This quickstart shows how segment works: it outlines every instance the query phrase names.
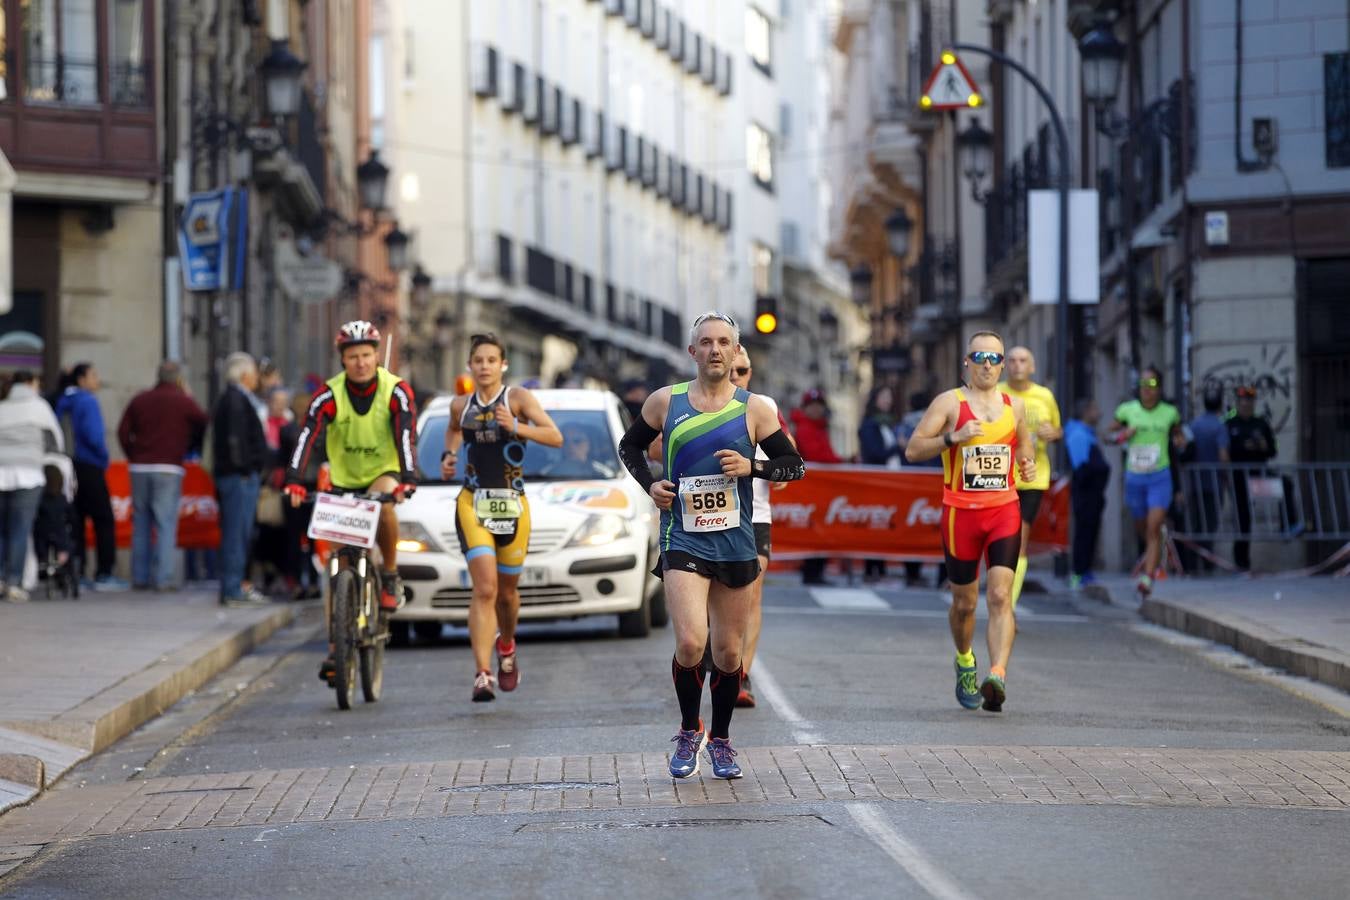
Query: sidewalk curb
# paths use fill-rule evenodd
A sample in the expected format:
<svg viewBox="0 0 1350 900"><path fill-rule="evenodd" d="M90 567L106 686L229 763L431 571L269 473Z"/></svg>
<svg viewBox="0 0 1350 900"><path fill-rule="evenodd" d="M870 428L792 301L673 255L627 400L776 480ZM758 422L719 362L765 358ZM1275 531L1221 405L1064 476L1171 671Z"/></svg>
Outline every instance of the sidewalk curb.
<svg viewBox="0 0 1350 900"><path fill-rule="evenodd" d="M226 669L295 618L295 610L289 605L279 607L260 620L244 626L223 622L201 638L159 658L155 663L112 685L67 712L47 721L0 721L0 726L58 743L72 751L64 765L45 765L45 785L34 788L28 796L14 799L12 792L0 791L0 815L14 807L27 804L79 762L104 749L164 711Z"/></svg>
<svg viewBox="0 0 1350 900"><path fill-rule="evenodd" d="M1171 629L1227 645L1263 663L1350 692L1350 655L1283 634L1277 630L1235 615L1227 615L1206 611L1200 612L1156 598L1143 600L1139 613L1148 621Z"/></svg>

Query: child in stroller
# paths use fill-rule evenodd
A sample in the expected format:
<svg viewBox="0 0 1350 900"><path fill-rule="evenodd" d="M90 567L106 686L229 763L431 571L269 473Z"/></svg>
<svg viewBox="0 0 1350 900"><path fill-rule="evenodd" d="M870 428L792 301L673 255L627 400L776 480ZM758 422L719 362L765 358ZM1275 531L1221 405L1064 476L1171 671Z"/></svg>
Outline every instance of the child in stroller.
<svg viewBox="0 0 1350 900"><path fill-rule="evenodd" d="M40 578L46 588L46 596L50 599L55 591L59 591L61 597L79 598L79 583L72 560L73 539L71 533L70 505L66 496L63 471L55 465L49 463L44 466L46 483L34 523L33 537Z"/></svg>

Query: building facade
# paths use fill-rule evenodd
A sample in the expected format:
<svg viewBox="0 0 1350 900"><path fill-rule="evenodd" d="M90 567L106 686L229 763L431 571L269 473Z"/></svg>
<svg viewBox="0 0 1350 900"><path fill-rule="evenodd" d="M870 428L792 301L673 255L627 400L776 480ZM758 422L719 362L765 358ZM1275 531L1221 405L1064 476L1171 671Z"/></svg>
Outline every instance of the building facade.
<svg viewBox="0 0 1350 900"><path fill-rule="evenodd" d="M0 67L0 150L13 172L6 202L13 202L8 231L0 236L13 285L0 303L0 371L24 368L40 372L48 389L55 388L62 368L79 361L92 361L104 376L104 410L116 410L151 380L161 350L164 219L161 112L164 104L158 41L166 9L158 0L135 0L116 4L0 4L5 51Z"/></svg>
<svg viewBox="0 0 1350 900"><path fill-rule="evenodd" d="M749 325L757 286L778 286L777 86L770 69L754 59L773 53L775 3L627 0L508 0L495 4L448 4L426 0L390 2L388 112L383 147L398 176L397 209L430 281L428 318L448 324L449 354L458 369L472 331L497 330L506 340L514 371L550 382L572 379L610 384L637 377L655 384L689 372L688 325L701 310L722 309Z"/></svg>

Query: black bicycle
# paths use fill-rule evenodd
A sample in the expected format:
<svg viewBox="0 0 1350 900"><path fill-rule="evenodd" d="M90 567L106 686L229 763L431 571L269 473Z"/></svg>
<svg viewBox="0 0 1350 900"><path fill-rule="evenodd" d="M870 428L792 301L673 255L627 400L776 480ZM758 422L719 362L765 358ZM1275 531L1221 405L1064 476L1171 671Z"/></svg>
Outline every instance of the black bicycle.
<svg viewBox="0 0 1350 900"><path fill-rule="evenodd" d="M358 673L364 701L372 703L381 697L385 648L390 638L388 614L380 608L381 580L370 550L365 547L341 544L329 560L331 609L330 632L336 671L330 685L336 690L338 708L348 711L353 705ZM350 493L356 496L382 503L395 501L392 493Z"/></svg>

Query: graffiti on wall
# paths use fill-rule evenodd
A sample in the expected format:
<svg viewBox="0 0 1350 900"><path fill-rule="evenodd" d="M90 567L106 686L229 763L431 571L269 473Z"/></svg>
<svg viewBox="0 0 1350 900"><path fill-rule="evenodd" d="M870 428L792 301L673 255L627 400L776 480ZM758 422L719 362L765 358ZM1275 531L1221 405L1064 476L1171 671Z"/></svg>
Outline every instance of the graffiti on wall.
<svg viewBox="0 0 1350 900"><path fill-rule="evenodd" d="M1294 408L1295 366L1291 346L1287 343L1261 345L1255 354L1221 360L1210 365L1204 370L1201 380L1202 393L1218 385L1223 391L1226 404L1233 404L1235 387L1245 385L1255 386L1257 390L1257 413L1266 417L1275 433L1279 434L1291 425Z"/></svg>

